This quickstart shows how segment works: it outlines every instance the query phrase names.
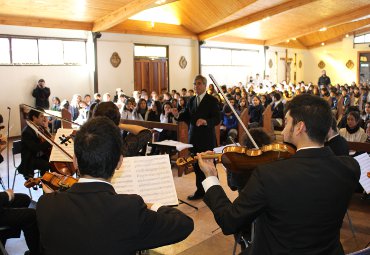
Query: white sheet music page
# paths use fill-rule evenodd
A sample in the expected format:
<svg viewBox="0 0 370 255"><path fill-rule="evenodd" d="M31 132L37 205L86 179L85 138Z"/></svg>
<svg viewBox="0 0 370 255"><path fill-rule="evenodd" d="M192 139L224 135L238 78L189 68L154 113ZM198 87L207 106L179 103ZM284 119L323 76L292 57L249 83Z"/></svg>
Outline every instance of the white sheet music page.
<svg viewBox="0 0 370 255"><path fill-rule="evenodd" d="M160 203L164 205L178 205L178 199L173 179L169 156L167 155L155 155L151 156L127 157L123 159L122 165L115 173L112 179L112 184L118 194L137 194L141 196L146 203Z"/></svg>
<svg viewBox="0 0 370 255"><path fill-rule="evenodd" d="M59 128L55 136L54 141L61 147L69 154L73 157L74 153L74 144L73 139L68 139L68 141L63 144L61 144L61 142L60 138L63 138L63 134L66 137L70 136L74 130L75 129L67 129ZM52 149L49 161L58 162L73 162L73 159L71 159L55 146L53 146Z"/></svg>
<svg viewBox="0 0 370 255"><path fill-rule="evenodd" d="M361 174L359 182L360 182L366 193L370 194L370 178L368 177L367 176L367 172L370 172L370 156L366 153L361 154L361 155L354 157L358 162L360 166L361 170Z"/></svg>

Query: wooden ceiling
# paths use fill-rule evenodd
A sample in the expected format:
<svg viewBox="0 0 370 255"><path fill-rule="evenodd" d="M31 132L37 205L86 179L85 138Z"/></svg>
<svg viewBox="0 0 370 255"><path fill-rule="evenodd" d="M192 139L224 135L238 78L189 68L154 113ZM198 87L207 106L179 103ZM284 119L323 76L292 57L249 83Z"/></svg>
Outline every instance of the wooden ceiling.
<svg viewBox="0 0 370 255"><path fill-rule="evenodd" d="M370 0L166 0L24 0L0 0L0 24L26 26L89 30L94 31L153 35L190 38L201 40L214 40L230 42L249 43L264 45L274 45L299 48L310 48L320 46L322 42L329 43L343 39L347 35L358 34L370 31ZM158 12L160 8L167 8L179 21L180 25L134 20L128 19L132 16L150 8L152 12ZM325 26L326 31L318 31Z"/></svg>

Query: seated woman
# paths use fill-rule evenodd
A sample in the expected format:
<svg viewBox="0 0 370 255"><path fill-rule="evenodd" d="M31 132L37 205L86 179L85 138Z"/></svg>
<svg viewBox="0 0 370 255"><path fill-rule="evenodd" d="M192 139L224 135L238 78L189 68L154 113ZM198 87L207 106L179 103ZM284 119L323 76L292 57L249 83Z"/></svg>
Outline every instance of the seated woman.
<svg viewBox="0 0 370 255"><path fill-rule="evenodd" d="M366 126L366 132L367 138L366 142L369 143L370 143L370 121L369 119L366 123L365 128Z"/></svg>
<svg viewBox="0 0 370 255"><path fill-rule="evenodd" d="M122 110L121 115L121 119L133 119L133 111L135 107L135 102L134 98L129 98L126 102Z"/></svg>
<svg viewBox="0 0 370 255"><path fill-rule="evenodd" d="M339 130L339 134L344 137L347 141L352 142L365 142L367 138L367 136L365 132L360 126L360 116L359 112L355 111L348 112L347 119L346 127Z"/></svg>
<svg viewBox="0 0 370 255"><path fill-rule="evenodd" d="M158 101L153 101L151 105L151 109L148 110L145 117L145 120L148 121L160 122L161 109L162 107L160 102Z"/></svg>
<svg viewBox="0 0 370 255"><path fill-rule="evenodd" d="M261 126L263 117L262 117L264 109L264 108L260 99L258 96L253 96L252 99L252 105L249 106L249 118L250 116L249 123L249 128L256 128L260 126Z"/></svg>
<svg viewBox="0 0 370 255"><path fill-rule="evenodd" d="M175 124L177 123L171 110L172 108L172 104L168 101L164 103L162 107L162 112L160 116L160 122L163 123L171 123ZM167 130L163 130L159 135L159 141L168 140L177 140L177 134L175 131Z"/></svg>
<svg viewBox="0 0 370 255"><path fill-rule="evenodd" d="M141 98L141 100L140 98L136 107L133 112L132 117L135 120L145 120L145 116L147 111L148 111L147 103L145 99Z"/></svg>

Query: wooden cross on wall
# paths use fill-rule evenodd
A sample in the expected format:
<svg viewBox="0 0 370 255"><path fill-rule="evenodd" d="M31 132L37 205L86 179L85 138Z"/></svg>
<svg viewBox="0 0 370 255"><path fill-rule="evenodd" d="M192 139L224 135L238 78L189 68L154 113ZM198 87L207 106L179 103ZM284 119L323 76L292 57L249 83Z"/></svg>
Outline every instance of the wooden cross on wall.
<svg viewBox="0 0 370 255"><path fill-rule="evenodd" d="M293 58L288 58L288 49L286 49L285 51L286 55L285 58L280 58L281 61L282 59L285 63L285 80L288 84L290 81L290 72L291 68L290 66L293 60Z"/></svg>

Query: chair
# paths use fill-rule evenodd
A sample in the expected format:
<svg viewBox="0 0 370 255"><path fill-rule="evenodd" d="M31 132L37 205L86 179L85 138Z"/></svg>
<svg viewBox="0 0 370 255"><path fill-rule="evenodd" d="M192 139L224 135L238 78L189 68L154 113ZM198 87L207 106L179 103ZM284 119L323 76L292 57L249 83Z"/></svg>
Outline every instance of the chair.
<svg viewBox="0 0 370 255"><path fill-rule="evenodd" d="M7 255L8 255L7 251L5 249L5 245L3 244L1 240L0 241L0 254ZM8 231L9 229L9 227L0 227L0 237L1 235L4 231Z"/></svg>
<svg viewBox="0 0 370 255"><path fill-rule="evenodd" d="M19 173L18 169L20 165L16 166L15 157L15 155L20 154L22 149L21 140L15 140L17 141L13 141L12 153L13 157L13 163L15 170L13 180L12 189L14 190L15 183L16 179L16 177ZM29 192L31 199L32 197L31 190L29 188Z"/></svg>
<svg viewBox="0 0 370 255"><path fill-rule="evenodd" d="M370 247L363 249L346 255L370 255Z"/></svg>

